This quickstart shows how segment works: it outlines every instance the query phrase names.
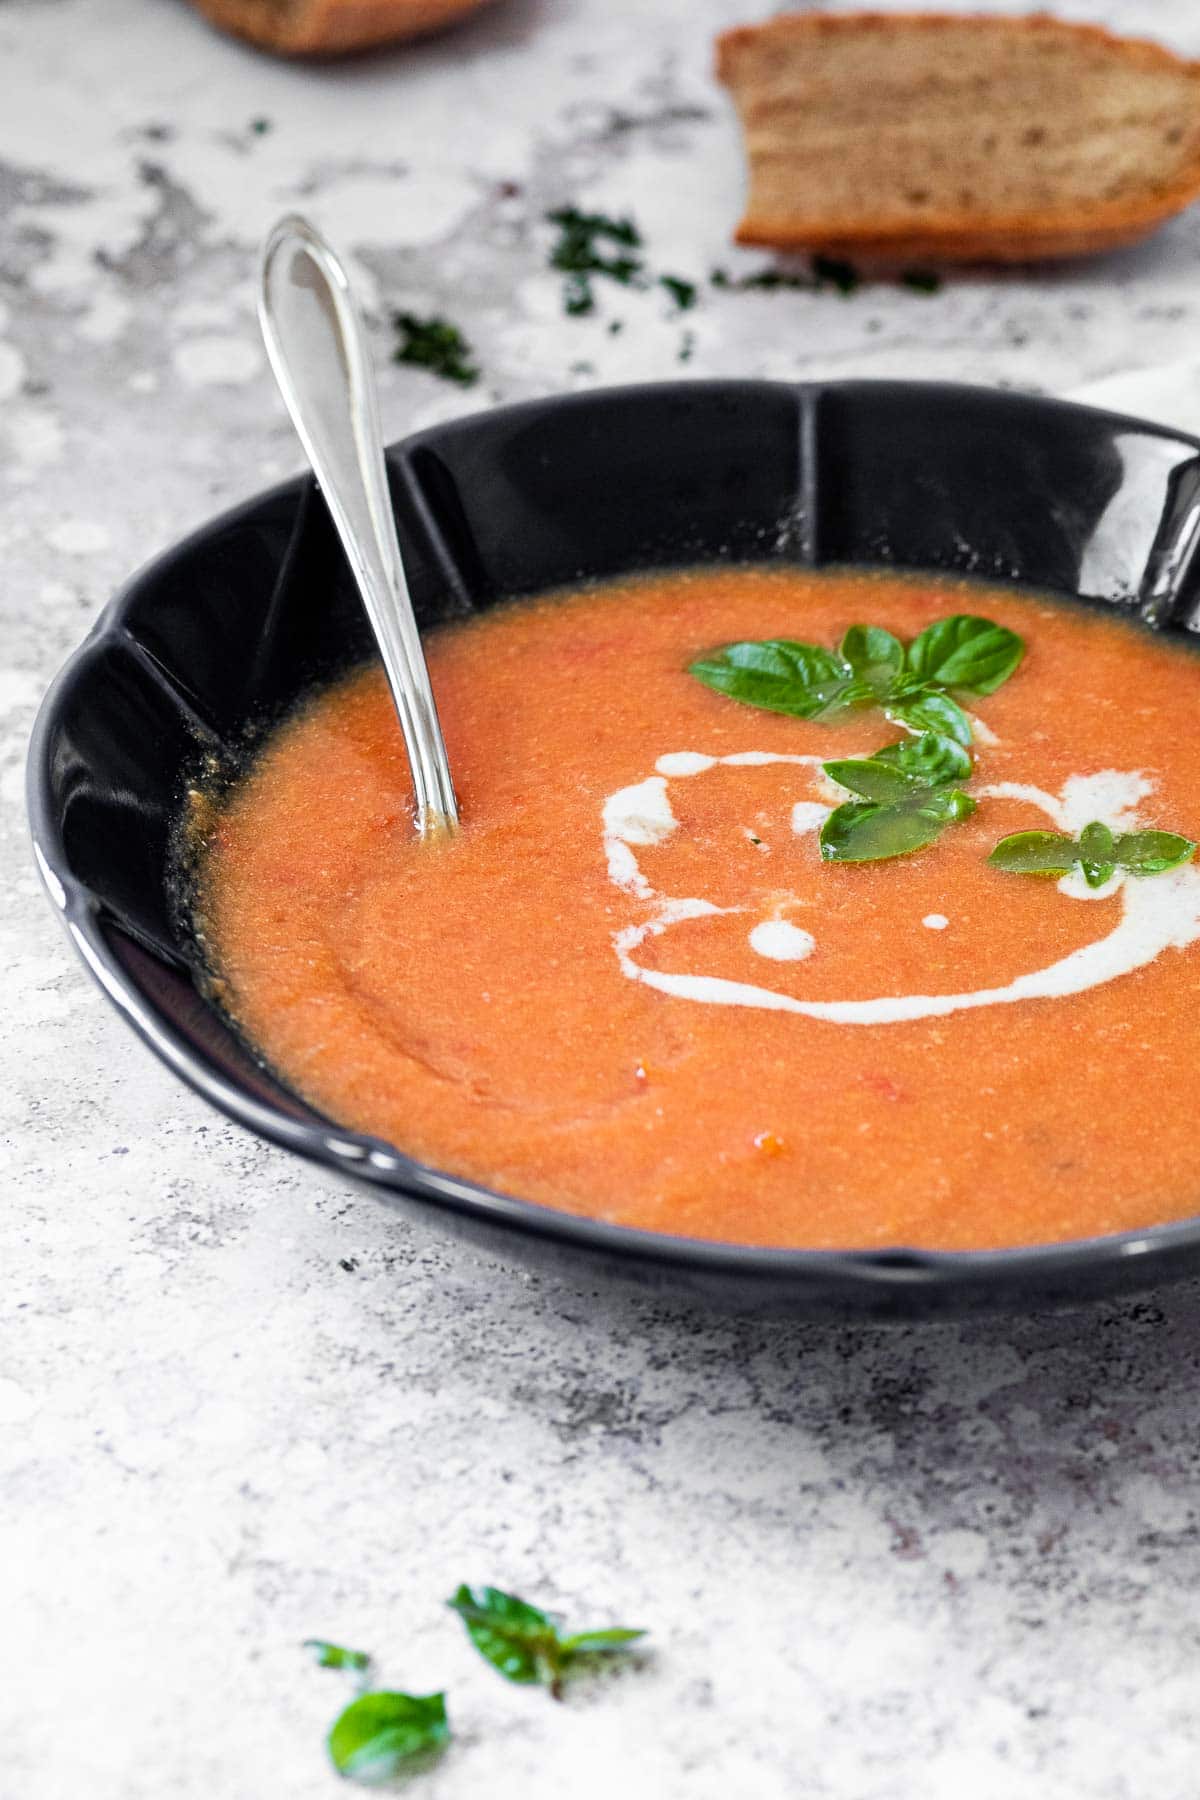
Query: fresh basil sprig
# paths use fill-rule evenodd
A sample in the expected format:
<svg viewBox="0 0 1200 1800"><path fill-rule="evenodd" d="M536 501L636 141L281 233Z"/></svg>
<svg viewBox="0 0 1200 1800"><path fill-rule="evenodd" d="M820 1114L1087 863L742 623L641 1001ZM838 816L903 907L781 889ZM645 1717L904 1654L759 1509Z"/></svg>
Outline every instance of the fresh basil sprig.
<svg viewBox="0 0 1200 1800"><path fill-rule="evenodd" d="M492 1587L473 1589L463 1584L446 1604L460 1617L475 1648L505 1678L515 1683L545 1685L556 1698L561 1697L563 1678L570 1666L582 1657L620 1652L645 1635L644 1630L616 1627L563 1635L556 1617L512 1595Z"/></svg>
<svg viewBox="0 0 1200 1800"><path fill-rule="evenodd" d="M992 865L1007 872L1061 877L1079 865L1090 888L1103 887L1117 871L1139 878L1163 873L1188 861L1197 849L1196 843L1178 834L1156 831L1114 834L1106 824L1092 821L1075 840L1066 834L1037 830L1008 835L995 846L988 859Z"/></svg>
<svg viewBox="0 0 1200 1800"><path fill-rule="evenodd" d="M844 803L831 813L820 833L820 851L825 860L855 862L883 860L917 850L934 841L948 825L966 818L975 810L975 801L956 785L971 776L971 758L964 748L952 739L932 732L876 750L869 758L825 762L825 774L861 799Z"/></svg>
<svg viewBox="0 0 1200 1800"><path fill-rule="evenodd" d="M846 632L837 650L786 639L738 642L692 662L690 672L711 689L746 704L804 719L832 716L849 708L880 706L892 720L918 732L933 731L964 746L972 740L969 719L948 690L984 695L995 691L1017 668L1025 650L1021 639L1009 629L974 615L956 615L934 622L906 647L895 635L879 627L855 625Z"/></svg>
<svg viewBox="0 0 1200 1800"><path fill-rule="evenodd" d="M387 1690L363 1694L344 1709L328 1733L328 1751L338 1774L366 1785L379 1785L412 1768L417 1759L424 1759L443 1748L451 1736L443 1692L422 1696Z"/></svg>

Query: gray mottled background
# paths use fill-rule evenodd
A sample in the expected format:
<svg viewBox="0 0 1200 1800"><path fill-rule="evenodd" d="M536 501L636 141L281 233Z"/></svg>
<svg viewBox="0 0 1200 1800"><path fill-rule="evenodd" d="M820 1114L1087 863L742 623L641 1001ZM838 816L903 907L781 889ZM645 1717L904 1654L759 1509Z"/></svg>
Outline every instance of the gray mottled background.
<svg viewBox="0 0 1200 1800"><path fill-rule="evenodd" d="M726 248L740 199L740 156L728 105L709 77L711 31L744 15L733 0L509 0L445 40L332 69L282 67L212 36L178 0L0 0L0 843L2 1269L0 1794L50 1800L311 1800L334 1791L320 1738L344 1694L296 1648L314 1631L375 1649L392 1684L449 1687L457 1743L420 1788L432 1798L624 1794L668 1800L1002 1800L1022 1796L1195 1800L1200 1656L1196 1288L1067 1316L883 1332L726 1323L683 1308L547 1283L456 1250L233 1130L169 1080L123 1029L71 960L31 870L21 801L25 737L44 683L127 572L184 530L300 462L267 377L253 318L255 244L277 212L303 206L347 248L387 351L386 308L445 309L468 330L487 375L469 394L384 362L384 416L391 435L483 403L598 382L681 374L927 374L1118 397L1151 393L1182 422L1199 417L1200 211L1138 251L1059 271L955 278L934 298L876 285L854 294L712 295L681 322L661 294L614 294L595 320L564 320L541 214L565 200L636 212L657 265L688 276L757 263ZM563 1706L502 1684L470 1651L440 1601L462 1577L508 1584L592 1620L651 1625L654 1655ZM1176 0L1060 6L1200 50L1200 13Z"/></svg>

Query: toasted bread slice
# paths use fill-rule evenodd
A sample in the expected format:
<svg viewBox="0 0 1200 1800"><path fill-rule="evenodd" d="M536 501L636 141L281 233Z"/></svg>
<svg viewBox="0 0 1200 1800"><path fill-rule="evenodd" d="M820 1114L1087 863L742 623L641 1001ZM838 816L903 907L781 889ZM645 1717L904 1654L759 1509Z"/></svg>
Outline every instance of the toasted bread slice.
<svg viewBox="0 0 1200 1800"><path fill-rule="evenodd" d="M863 13L839 16L789 15L726 33L718 40L717 73L731 91L742 119L750 167L750 198L736 238L746 244L895 259L1020 261L1091 253L1139 240L1200 195L1200 63L1182 60L1158 45L1048 18Z"/></svg>
<svg viewBox="0 0 1200 1800"><path fill-rule="evenodd" d="M435 31L484 4L486 0L194 0L202 12L216 25L269 49L292 55L340 54Z"/></svg>

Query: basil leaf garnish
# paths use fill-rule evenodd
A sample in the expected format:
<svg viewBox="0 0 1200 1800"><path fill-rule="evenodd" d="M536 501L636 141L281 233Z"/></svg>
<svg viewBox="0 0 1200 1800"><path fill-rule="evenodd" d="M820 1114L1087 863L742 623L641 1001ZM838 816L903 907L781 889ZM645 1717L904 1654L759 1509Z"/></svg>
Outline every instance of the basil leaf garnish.
<svg viewBox="0 0 1200 1800"><path fill-rule="evenodd" d="M1196 851L1196 844L1185 837L1168 832L1151 831L1121 835L1116 839L1113 852L1117 865L1131 875L1142 877L1165 872L1188 861Z"/></svg>
<svg viewBox="0 0 1200 1800"><path fill-rule="evenodd" d="M905 656L904 647L894 635L883 629L870 626L854 625L845 633L840 648L840 657L874 693L884 694L890 691L903 669Z"/></svg>
<svg viewBox="0 0 1200 1800"><path fill-rule="evenodd" d="M1065 835L1043 830L1032 830L1009 835L996 844L988 859L991 864L1007 872L1053 876L1063 876L1069 872L1076 859L1077 846Z"/></svg>
<svg viewBox="0 0 1200 1800"><path fill-rule="evenodd" d="M305 1640L302 1647L311 1650L319 1667L343 1670L365 1671L371 1664L370 1654L337 1645L328 1641L314 1638Z"/></svg>
<svg viewBox="0 0 1200 1800"><path fill-rule="evenodd" d="M985 619L960 614L929 626L906 649L895 635L881 628L862 624L849 627L836 653L817 645L782 639L735 643L694 661L689 671L708 686L734 700L809 720L853 706L880 705L893 720L918 732L934 731L963 745L971 743L971 725L962 708L944 690L952 686L981 694L992 692L1014 671L1024 651L1016 634Z"/></svg>
<svg viewBox="0 0 1200 1800"><path fill-rule="evenodd" d="M977 694L990 694L1010 677L1021 661L1024 645L1015 633L984 618L971 615L956 615L930 624L909 646L905 658L907 670L921 682L947 688L961 688Z"/></svg>
<svg viewBox="0 0 1200 1800"><path fill-rule="evenodd" d="M382 1690L362 1695L343 1710L330 1731L327 1745L333 1765L340 1775L367 1785L377 1785L394 1778L412 1764L414 1758L441 1749L450 1737L443 1693L420 1696Z"/></svg>
<svg viewBox="0 0 1200 1800"><path fill-rule="evenodd" d="M736 643L691 664L690 672L712 689L747 704L778 713L809 719L850 704L872 701L873 693L838 655L819 646L786 640Z"/></svg>
<svg viewBox="0 0 1200 1800"><path fill-rule="evenodd" d="M899 804L849 802L833 811L820 832L821 857L828 861L859 862L884 860L915 851L936 840L948 825L966 818L975 810L976 802L960 790L946 788L916 792Z"/></svg>
<svg viewBox="0 0 1200 1800"><path fill-rule="evenodd" d="M912 794L951 784L970 777L971 759L961 746L933 732L883 748L862 759L840 759L823 763L824 772L835 782L862 797L882 802L900 801Z"/></svg>
<svg viewBox="0 0 1200 1800"><path fill-rule="evenodd" d="M488 1662L510 1681L521 1684L540 1683L558 1697L564 1675L575 1658L623 1650L646 1633L639 1629L610 1628L562 1636L556 1617L508 1593L488 1586L474 1591L464 1583L447 1603L462 1619L471 1641Z"/></svg>
<svg viewBox="0 0 1200 1800"><path fill-rule="evenodd" d="M920 786L899 769L877 757L868 759L845 760L826 762L823 766L825 773L842 787L869 800L884 803L902 802Z"/></svg>
<svg viewBox="0 0 1200 1800"><path fill-rule="evenodd" d="M887 715L893 722L906 725L918 732L932 731L965 746L972 741L971 724L965 712L950 696L933 690L909 689L909 695L887 701Z"/></svg>
<svg viewBox="0 0 1200 1800"><path fill-rule="evenodd" d="M1100 821L1086 825L1077 841L1062 833L1034 831L1011 834L1000 841L991 852L988 861L1005 872L1063 876L1079 864L1090 887L1101 887L1118 871L1140 878L1162 873L1189 861L1197 847L1195 842L1177 834L1154 831L1116 835Z"/></svg>
<svg viewBox="0 0 1200 1800"><path fill-rule="evenodd" d="M1094 888L1102 887L1110 880L1115 870L1113 859L1114 840L1110 828L1103 823L1094 822L1087 825L1081 833L1079 844L1079 860L1087 885Z"/></svg>

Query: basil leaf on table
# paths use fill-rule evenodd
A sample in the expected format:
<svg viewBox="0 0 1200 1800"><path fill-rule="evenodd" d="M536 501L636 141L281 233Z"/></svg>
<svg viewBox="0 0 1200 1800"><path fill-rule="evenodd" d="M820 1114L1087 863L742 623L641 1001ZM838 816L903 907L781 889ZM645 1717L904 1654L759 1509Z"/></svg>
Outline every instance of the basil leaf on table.
<svg viewBox="0 0 1200 1800"><path fill-rule="evenodd" d="M498 1672L513 1683L545 1685L555 1697L560 1697L563 1677L570 1665L579 1657L621 1651L646 1634L640 1629L610 1628L562 1636L556 1617L510 1594L489 1586L474 1590L463 1583L447 1604L459 1615L475 1647Z"/></svg>
<svg viewBox="0 0 1200 1800"><path fill-rule="evenodd" d="M970 816L977 803L959 789L943 788L912 793L901 803L848 802L831 813L820 833L820 854L827 861L858 862L885 860L917 850L935 841L947 826Z"/></svg>
<svg viewBox="0 0 1200 1800"><path fill-rule="evenodd" d="M319 1667L334 1669L364 1671L369 1668L371 1661L370 1654L340 1646L325 1640L313 1638L304 1641L302 1647L312 1651Z"/></svg>
<svg viewBox="0 0 1200 1800"><path fill-rule="evenodd" d="M344 1709L328 1733L329 1755L338 1774L366 1785L377 1785L395 1778L420 1757L443 1748L450 1736L443 1692L422 1696L390 1691L363 1694Z"/></svg>
<svg viewBox="0 0 1200 1800"><path fill-rule="evenodd" d="M990 694L1012 675L1023 657L1023 641L1011 630L974 615L955 615L929 625L908 647L905 660L907 671L920 682L944 688L961 688L980 695Z"/></svg>

